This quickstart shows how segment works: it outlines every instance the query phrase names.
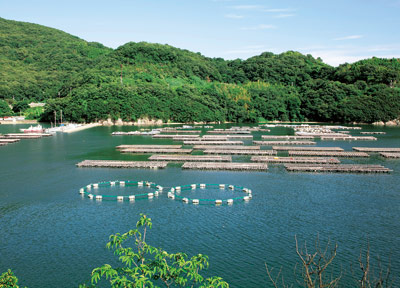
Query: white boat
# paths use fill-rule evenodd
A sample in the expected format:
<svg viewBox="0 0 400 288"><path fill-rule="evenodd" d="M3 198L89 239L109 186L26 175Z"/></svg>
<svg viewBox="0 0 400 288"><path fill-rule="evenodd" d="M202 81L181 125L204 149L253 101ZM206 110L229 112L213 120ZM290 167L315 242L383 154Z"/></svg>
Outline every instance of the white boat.
<svg viewBox="0 0 400 288"><path fill-rule="evenodd" d="M40 125L36 125L38 126L30 126L29 128L25 129L20 129L21 132L28 133L44 133L44 128Z"/></svg>

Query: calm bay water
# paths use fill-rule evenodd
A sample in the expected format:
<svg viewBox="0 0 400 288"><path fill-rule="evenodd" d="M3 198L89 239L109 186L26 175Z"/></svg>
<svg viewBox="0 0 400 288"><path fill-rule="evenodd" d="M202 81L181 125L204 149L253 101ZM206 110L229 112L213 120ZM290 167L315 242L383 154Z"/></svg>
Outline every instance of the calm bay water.
<svg viewBox="0 0 400 288"><path fill-rule="evenodd" d="M265 262L278 269L282 266L287 282L293 281L293 267L298 260L295 249L295 234L301 244L307 241L311 247L318 234L323 244L329 239L338 244L338 255L334 262L343 275L340 287L354 287L350 263L359 279L357 260L361 248L366 248L368 240L373 257L379 256L385 265L391 257L392 273L400 276L400 252L397 246L400 242L400 160L386 160L374 154L369 160L342 160L346 163L366 163L381 164L394 170L391 174L335 174L287 173L281 165L270 165L269 172L223 172L185 171L175 164L159 170L135 169L99 169L77 168L75 164L86 159L102 159L145 160L148 156L121 155L114 147L121 144L177 144L168 140L156 140L143 136L111 136L111 131L130 131L133 127L98 127L84 131L34 140L22 140L18 143L0 147L0 232L0 272L11 267L20 280L20 284L30 287L75 287L89 279L92 269L106 263L115 264L115 256L105 248L109 235L118 232L123 233L134 227L140 213L145 213L153 219L153 228L148 237L150 243L172 252L182 251L190 255L201 253L209 255L210 267L208 274L221 276L234 287L272 287L265 272ZM151 200L138 200L133 203L110 201L95 202L78 195L79 188L90 183L117 179L124 180L148 180L166 187L195 183L225 183L247 187L253 190L253 200L247 203L238 203L231 206L189 205L167 199L166 192ZM387 147L400 147L400 128L387 128L364 126L364 131L386 131L387 135L376 135L379 141L325 142L318 141L317 146L339 146L349 151L354 146ZM15 132L24 125L0 125L0 133ZM270 134L293 134L290 129L274 128ZM240 161L246 161L244 157L235 157ZM261 134L255 134L255 139L259 139Z"/></svg>

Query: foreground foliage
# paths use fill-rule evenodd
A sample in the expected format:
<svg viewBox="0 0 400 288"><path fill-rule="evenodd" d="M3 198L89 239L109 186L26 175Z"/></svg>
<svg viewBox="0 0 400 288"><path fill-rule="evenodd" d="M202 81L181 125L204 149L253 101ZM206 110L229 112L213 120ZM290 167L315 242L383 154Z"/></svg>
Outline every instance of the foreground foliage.
<svg viewBox="0 0 400 288"><path fill-rule="evenodd" d="M259 120L302 121L371 122L392 120L400 116L400 60L372 58L334 68L311 56L291 51L276 55L268 52L248 59L227 61L221 58L208 58L199 54L165 45L146 43L128 43L114 50L97 43L88 42L58 30L34 24L0 19L0 100L16 101L15 112L23 109L22 101L48 102L41 120L53 121L54 111L63 110L64 121L89 122L108 118L134 121L140 118L160 119L164 121L184 122L205 121L255 122Z"/></svg>
<svg viewBox="0 0 400 288"><path fill-rule="evenodd" d="M9 268L8 271L1 274L0 277L0 288L19 288L18 284L18 280L17 278Z"/></svg>
<svg viewBox="0 0 400 288"><path fill-rule="evenodd" d="M136 225L136 229L126 232L128 233L111 235L110 240L107 244L107 248L114 251L123 265L122 267L114 268L110 265L106 264L93 270L91 276L91 286L82 285L79 287L95 287L103 277L110 282L111 287L157 287L161 286L168 287L229 287L229 285L219 277L214 277L206 278L200 274L201 271L208 268L208 257L204 255L199 254L190 258L184 253L169 253L161 248L157 248L147 244L146 239L147 229L152 227L151 219L145 215L141 214L141 217ZM130 239L134 240L136 248L126 247L125 245Z"/></svg>

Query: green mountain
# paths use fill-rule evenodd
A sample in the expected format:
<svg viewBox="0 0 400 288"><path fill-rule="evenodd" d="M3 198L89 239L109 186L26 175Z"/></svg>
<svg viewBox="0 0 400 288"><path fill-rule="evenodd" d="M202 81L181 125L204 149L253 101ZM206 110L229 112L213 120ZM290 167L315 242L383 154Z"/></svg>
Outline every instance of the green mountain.
<svg viewBox="0 0 400 288"><path fill-rule="evenodd" d="M269 52L244 60L227 61L221 58L208 58L196 53L166 45L130 42L114 50L97 43L88 42L58 30L39 25L8 20L0 18L0 101L17 102L27 100L48 102L42 120L52 120L53 111L63 110L64 118L69 121L88 122L107 118L133 120L143 117L181 122L204 121L257 121L261 119L291 121L311 120L316 121L367 122L386 121L400 117L400 59L368 59L334 68L311 56L291 51L277 55Z"/></svg>

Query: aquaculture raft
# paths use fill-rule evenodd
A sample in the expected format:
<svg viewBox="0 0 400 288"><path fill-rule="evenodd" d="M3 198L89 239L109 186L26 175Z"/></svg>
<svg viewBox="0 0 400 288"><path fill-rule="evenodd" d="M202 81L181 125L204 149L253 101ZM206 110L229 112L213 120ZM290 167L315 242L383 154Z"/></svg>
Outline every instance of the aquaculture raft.
<svg viewBox="0 0 400 288"><path fill-rule="evenodd" d="M19 142L21 140L19 139L0 139L0 145L5 145L11 143Z"/></svg>
<svg viewBox="0 0 400 288"><path fill-rule="evenodd" d="M133 201L138 198L152 198L159 195L163 191L163 187L152 182L146 181L122 181L116 180L118 181L112 181L89 184L87 186L80 188L79 193L84 196L85 195L90 199L95 199L100 201L104 199L114 200L121 201L128 200L132 202ZM90 191L96 190L100 187L110 187L113 186L136 186L141 187L145 186L151 188L155 190L154 192L138 194L134 195L123 196L117 195L106 195L94 194Z"/></svg>
<svg viewBox="0 0 400 288"><path fill-rule="evenodd" d="M275 150L281 150L300 151L342 151L345 149L338 147L308 147L290 146L273 146L272 149Z"/></svg>
<svg viewBox="0 0 400 288"><path fill-rule="evenodd" d="M251 161L255 162L259 162L280 163L309 163L334 164L340 163L340 161L336 158L311 157L284 157L264 156L253 156L252 158L251 156Z"/></svg>
<svg viewBox="0 0 400 288"><path fill-rule="evenodd" d="M268 165L263 163L223 163L197 162L186 162L182 165L182 169L188 169L209 170L235 170L239 171L241 170L258 171L265 171L268 169Z"/></svg>
<svg viewBox="0 0 400 288"><path fill-rule="evenodd" d="M234 185L222 184L191 184L187 185L172 187L168 193L168 198L182 201L184 203L189 204L187 203L198 204L202 203L205 204L214 204L219 205L226 204L230 205L238 201L249 201L252 197L252 192L250 189ZM234 191L241 192L247 194L244 196L240 196L228 199L205 199L184 197L180 195L181 191L193 190L198 188L203 189L211 188L223 190L228 189Z"/></svg>
<svg viewBox="0 0 400 288"><path fill-rule="evenodd" d="M366 173L388 173L392 171L390 169L380 165L364 165L342 164L337 164L333 165L325 164L320 165L290 164L285 164L286 171L297 172L335 172Z"/></svg>
<svg viewBox="0 0 400 288"><path fill-rule="evenodd" d="M195 150L205 150L209 149L220 150L260 150L260 146L250 146L232 145L194 145L193 148Z"/></svg>
<svg viewBox="0 0 400 288"><path fill-rule="evenodd" d="M189 154L194 150L192 149L172 149L152 148L127 148L125 149L121 149L120 152L123 153L129 153L144 154L163 153L182 154Z"/></svg>
<svg viewBox="0 0 400 288"><path fill-rule="evenodd" d="M328 136L321 137L321 140L338 141L361 141L359 140L366 141L376 141L377 139L376 137L370 136L355 136L341 137L329 136Z"/></svg>
<svg viewBox="0 0 400 288"><path fill-rule="evenodd" d="M323 156L330 157L369 157L369 154L362 152L357 152L337 151L339 152L333 151L288 151L289 156L320 156L325 157Z"/></svg>
<svg viewBox="0 0 400 288"><path fill-rule="evenodd" d="M173 139L178 138L193 138L195 139L201 137L198 135L174 135L168 134L170 135L161 134L157 134L152 136L152 138L156 139L159 138L163 139L165 138L169 138Z"/></svg>
<svg viewBox="0 0 400 288"><path fill-rule="evenodd" d="M116 147L116 148L120 150L123 149L130 149L128 148L137 149L143 149L147 148L152 149L179 149L183 146L181 145L120 145Z"/></svg>
<svg viewBox="0 0 400 288"><path fill-rule="evenodd" d="M387 158L400 158L400 153L396 153L384 152L380 152L379 154L384 157Z"/></svg>
<svg viewBox="0 0 400 288"><path fill-rule="evenodd" d="M152 155L149 159L149 160L160 161L175 161L173 162L180 161L195 161L220 162L230 162L232 161L232 157L228 156L224 156L212 155L214 156L206 155Z"/></svg>
<svg viewBox="0 0 400 288"><path fill-rule="evenodd" d="M75 165L79 167L92 167L113 168L149 168L151 169L164 168L167 166L168 162L146 161L125 161L105 160L85 160Z"/></svg>
<svg viewBox="0 0 400 288"><path fill-rule="evenodd" d="M360 132L360 134L371 135L375 134L378 135L383 135L387 133L385 132Z"/></svg>
<svg viewBox="0 0 400 288"><path fill-rule="evenodd" d="M200 141L194 140L192 141L183 141L184 145L242 145L244 144L243 141L204 141L206 140Z"/></svg>
<svg viewBox="0 0 400 288"><path fill-rule="evenodd" d="M206 154L215 154L234 155L276 155L276 151L272 150L233 150L235 149L229 150L209 149L207 149L203 151Z"/></svg>
<svg viewBox="0 0 400 288"><path fill-rule="evenodd" d="M362 147L353 147L353 150L361 152L392 152L396 153L400 152L400 148L380 148Z"/></svg>
<svg viewBox="0 0 400 288"><path fill-rule="evenodd" d="M39 138L52 136L52 134L42 133L10 133L4 135L4 138L19 139L35 139Z"/></svg>
<svg viewBox="0 0 400 288"><path fill-rule="evenodd" d="M261 138L264 139L291 139L295 140L304 139L308 139L308 140L316 138L313 136L308 136L288 135L262 135Z"/></svg>
<svg viewBox="0 0 400 288"><path fill-rule="evenodd" d="M253 144L264 146L283 145L314 145L317 143L313 141L253 141Z"/></svg>

